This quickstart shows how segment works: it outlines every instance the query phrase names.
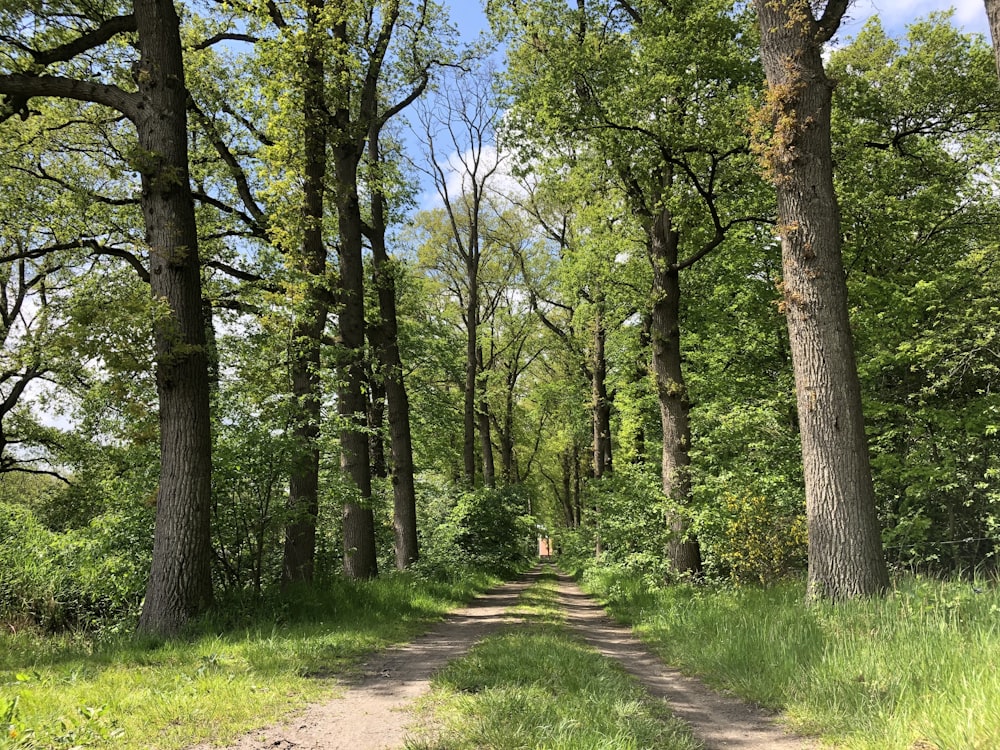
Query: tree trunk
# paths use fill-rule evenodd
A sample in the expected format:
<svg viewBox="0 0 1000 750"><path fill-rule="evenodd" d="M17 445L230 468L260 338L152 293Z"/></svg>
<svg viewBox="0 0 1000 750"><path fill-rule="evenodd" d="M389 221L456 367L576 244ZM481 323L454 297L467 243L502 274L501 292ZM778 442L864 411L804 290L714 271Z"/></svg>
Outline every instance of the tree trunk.
<svg viewBox="0 0 1000 750"><path fill-rule="evenodd" d="M372 199L372 239L374 284L378 295L380 323L375 349L381 366L387 402L392 460L392 479L394 502L394 547L396 568L401 570L410 566L419 559L413 457L408 396L406 391L398 342L398 324L395 282L385 243L386 218L384 193L376 189ZM381 163L378 134L374 131L369 138L369 151L373 166Z"/></svg>
<svg viewBox="0 0 1000 750"><path fill-rule="evenodd" d="M483 466L483 477L484 485L491 488L495 486L495 466L489 406L486 396L485 384L477 381L478 401L476 412L480 438L480 448ZM477 365L477 375L485 375L485 370L482 351L481 347L477 347L476 359Z"/></svg>
<svg viewBox="0 0 1000 750"><path fill-rule="evenodd" d="M997 64L998 74L1000 74L1000 0L985 0L985 7L987 14L991 35L993 47Z"/></svg>
<svg viewBox="0 0 1000 750"><path fill-rule="evenodd" d="M340 241L339 259L341 306L339 316L341 350L339 368L338 408L342 423L340 438L342 473L353 482L358 495L356 500L345 502L343 510L344 558L345 574L352 579L369 579L377 575L373 512L371 506L371 480L369 447L366 421L367 407L364 346L365 338L361 218L357 187L358 159L352 149L339 146L333 149L336 180L336 195Z"/></svg>
<svg viewBox="0 0 1000 750"><path fill-rule="evenodd" d="M572 480L573 476L572 461L573 456L571 447L567 446L562 452L560 460L562 492L559 496L563 509L567 527L573 529L579 526L576 516L576 509L572 492Z"/></svg>
<svg viewBox="0 0 1000 750"><path fill-rule="evenodd" d="M324 196L326 173L325 71L320 46L318 20L323 7L322 0L314 0L308 7L306 59L303 87L304 142L303 235L301 256L294 261L305 280L305 301L295 320L290 352L293 405L293 433L298 443L289 478L288 519L286 523L282 575L282 586L295 582L307 582L313 580L318 510L319 471L319 445L321 414L320 376L321 362L321 341L326 326L327 310L320 287L326 280L326 249L323 236Z"/></svg>
<svg viewBox="0 0 1000 750"><path fill-rule="evenodd" d="M591 369L592 378L593 465L594 477L600 479L605 473L610 474L613 468L610 418L611 414L611 407L607 389L607 363L605 351L606 333L604 325L602 306L599 306L594 324L594 340L593 365Z"/></svg>
<svg viewBox="0 0 1000 750"><path fill-rule="evenodd" d="M466 307L467 346L466 355L466 371L464 401L464 420L463 457L465 480L469 488L475 488L476 466L475 450L476 430L476 388L478 364L477 354L478 320L478 295L477 266L470 259L467 263L467 275L469 283L469 296Z"/></svg>
<svg viewBox="0 0 1000 750"><path fill-rule="evenodd" d="M689 405L681 365L680 336L680 294L679 273L677 269L679 234L672 228L670 213L663 211L658 214L649 230L649 248L654 270L654 301L651 318L652 368L655 376L663 436L661 473L663 493L677 505L686 506L690 500L689 450L691 437L688 417ZM701 568L700 550L696 540L689 538L686 519L680 513L670 513L666 520L671 533L667 553L673 567L678 572L698 572Z"/></svg>
<svg viewBox="0 0 1000 750"><path fill-rule="evenodd" d="M371 473L373 478L384 479L389 476L389 468L385 451L384 428L386 409L386 391L384 378L374 365L367 369L368 397L368 409L367 422L369 433L369 451L371 463ZM380 329L381 325L375 325L368 328L369 341L375 349L371 334L375 329ZM374 336L377 341L379 336Z"/></svg>
<svg viewBox="0 0 1000 750"><path fill-rule="evenodd" d="M830 125L832 83L826 78L822 60L822 44L833 36L848 2L828 3L823 17L817 22L806 0L758 0L762 55L776 127L770 147L763 153L777 189L779 229L782 243L784 305L791 346L803 458L809 541L809 598L841 599L882 594L889 583L882 549L847 304L847 291L841 254L839 212L833 185Z"/></svg>
<svg viewBox="0 0 1000 750"><path fill-rule="evenodd" d="M516 387L517 362L509 368L506 380L503 421L499 437L501 455L502 475L505 483L510 484L519 480L515 473L514 458L514 391Z"/></svg>
<svg viewBox="0 0 1000 750"><path fill-rule="evenodd" d="M154 299L166 302L170 315L156 323L154 330L161 458L151 571L139 624L140 632L173 635L192 617L204 611L212 601L210 565L211 447L209 388L196 222L189 184L185 84L178 18L171 0L136 0L134 5L140 52L138 83L142 103L135 121L140 146L150 165L141 171L142 204L149 254L151 289Z"/></svg>

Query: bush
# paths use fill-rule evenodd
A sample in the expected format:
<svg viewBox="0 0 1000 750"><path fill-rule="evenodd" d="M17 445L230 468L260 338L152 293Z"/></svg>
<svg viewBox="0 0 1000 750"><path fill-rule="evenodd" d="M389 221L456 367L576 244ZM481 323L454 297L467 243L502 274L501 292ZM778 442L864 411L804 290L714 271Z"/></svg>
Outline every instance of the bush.
<svg viewBox="0 0 1000 750"><path fill-rule="evenodd" d="M134 514L119 511L97 516L87 527L63 533L49 531L24 507L0 503L0 619L31 624L52 630L74 627L96 630L129 627L138 613L148 574L151 550L151 521L148 510L141 508Z"/></svg>
<svg viewBox="0 0 1000 750"><path fill-rule="evenodd" d="M665 520L670 503L661 491L660 480L654 468L647 465L625 464L613 474L587 484L586 503L595 510L587 514L588 524L581 529L560 532L557 541L564 565L579 571L596 563L603 567L612 567L642 575L653 585L662 584L671 574L665 554L669 534ZM598 540L600 544L600 557L595 559Z"/></svg>
<svg viewBox="0 0 1000 750"><path fill-rule="evenodd" d="M533 556L535 531L533 520L527 513L529 502L526 487L513 485L495 488L483 488L470 492L458 492L440 484L429 486L423 481L421 489L434 491L434 496L422 498L423 510L420 514L421 558L416 569L441 577L470 568L501 576L510 576L524 566Z"/></svg>
<svg viewBox="0 0 1000 750"><path fill-rule="evenodd" d="M761 494L727 492L723 494L717 503L700 511L696 516L695 529L702 547L703 558L709 573L741 583L755 582L770 583L805 566L807 554L806 520L803 507L785 504Z"/></svg>

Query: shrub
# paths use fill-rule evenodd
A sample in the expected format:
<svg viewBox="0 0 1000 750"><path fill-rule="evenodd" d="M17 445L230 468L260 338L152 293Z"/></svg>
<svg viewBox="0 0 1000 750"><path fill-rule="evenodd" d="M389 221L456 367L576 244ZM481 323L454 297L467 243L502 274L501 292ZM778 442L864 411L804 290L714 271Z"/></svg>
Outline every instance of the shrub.
<svg viewBox="0 0 1000 750"><path fill-rule="evenodd" d="M141 507L133 513L117 511L98 516L84 528L61 533L48 530L24 507L0 503L0 619L31 623L49 630L73 627L95 629L128 627L138 612L149 568L151 541L149 511Z"/></svg>
<svg viewBox="0 0 1000 750"><path fill-rule="evenodd" d="M725 492L715 505L703 509L696 515L695 530L701 543L706 566L712 574L742 583L751 582L768 583L804 566L807 554L806 521L803 508L786 505L762 494Z"/></svg>
<svg viewBox="0 0 1000 750"><path fill-rule="evenodd" d="M421 490L434 492L434 496L421 498L424 511L419 514L421 525L421 560L416 569L435 575L448 576L448 572L471 568L502 576L509 576L518 570L531 558L534 548L535 526L527 511L529 505L528 490L522 486L513 485L495 488L481 488L471 492L455 491L439 484L429 486L423 482Z"/></svg>
<svg viewBox="0 0 1000 750"><path fill-rule="evenodd" d="M579 530L560 533L557 541L567 566L580 570L593 564L598 541L600 546L599 564L637 573L647 578L651 585L659 585L671 575L664 553L669 535L665 520L670 501L662 493L655 467L625 464L613 474L587 484L586 503L595 510L587 515L588 524Z"/></svg>

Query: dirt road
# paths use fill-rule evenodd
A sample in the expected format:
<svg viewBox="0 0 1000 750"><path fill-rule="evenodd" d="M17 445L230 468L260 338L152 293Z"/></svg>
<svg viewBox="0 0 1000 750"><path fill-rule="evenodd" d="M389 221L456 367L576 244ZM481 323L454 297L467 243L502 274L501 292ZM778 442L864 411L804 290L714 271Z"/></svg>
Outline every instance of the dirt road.
<svg viewBox="0 0 1000 750"><path fill-rule="evenodd" d="M408 645L377 654L364 664L358 678L345 684L344 694L292 716L286 723L250 732L226 750L383 750L403 748L413 717L407 710L418 696L429 690L431 676L450 661L464 654L469 648L504 625L517 622L507 611L540 574L536 570L520 581L506 585L476 600L472 605L454 613L436 628ZM746 704L708 689L699 682L665 666L626 629L612 622L595 602L583 593L568 577L559 576L559 601L566 614L567 624L602 654L619 661L651 694L665 699L676 716L689 723L707 750L814 750L816 743L788 735L769 718ZM191 750L209 750L210 745L200 745Z"/></svg>

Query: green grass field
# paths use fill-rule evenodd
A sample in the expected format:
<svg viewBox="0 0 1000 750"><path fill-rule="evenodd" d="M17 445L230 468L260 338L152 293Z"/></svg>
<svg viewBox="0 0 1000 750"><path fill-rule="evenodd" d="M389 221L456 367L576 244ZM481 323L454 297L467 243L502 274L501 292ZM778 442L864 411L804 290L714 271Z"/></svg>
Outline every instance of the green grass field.
<svg viewBox="0 0 1000 750"><path fill-rule="evenodd" d="M639 581L606 573L587 577L588 589L605 599L614 615L630 624L665 660L745 698L782 711L799 730L818 734L842 748L853 750L995 750L1000 747L1000 592L995 583L944 582L912 577L901 578L886 599L805 607L803 583L787 582L772 588L717 589L683 584L651 593Z"/></svg>
<svg viewBox="0 0 1000 750"><path fill-rule="evenodd" d="M125 750L182 748L206 738L231 738L248 729L276 721L282 715L335 690L331 677L348 670L361 656L388 645L408 640L452 609L492 583L484 577L452 585L434 584L406 575L389 575L375 582L360 584L337 581L323 592L262 607L251 623L240 626L207 620L186 638L168 642L123 638L98 643L80 635L47 636L29 631L0 633L0 748L40 748L113 747Z"/></svg>

